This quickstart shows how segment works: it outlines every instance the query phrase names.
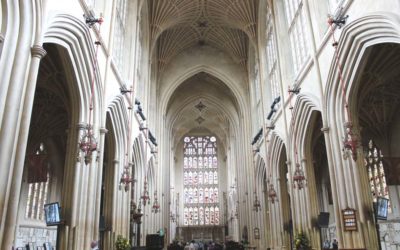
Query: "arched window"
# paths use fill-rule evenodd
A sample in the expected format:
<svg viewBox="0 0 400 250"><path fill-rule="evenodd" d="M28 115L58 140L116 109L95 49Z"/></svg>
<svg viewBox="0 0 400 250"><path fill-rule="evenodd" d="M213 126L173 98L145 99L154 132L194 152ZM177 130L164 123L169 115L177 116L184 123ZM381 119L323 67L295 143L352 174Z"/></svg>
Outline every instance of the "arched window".
<svg viewBox="0 0 400 250"><path fill-rule="evenodd" d="M217 147L216 138L212 136L194 137L184 137L184 164L183 168L185 201L184 208L184 224L189 226L204 225L218 225L220 220L219 216L219 203L218 186L219 182L218 175L218 168Z"/></svg>
<svg viewBox="0 0 400 250"><path fill-rule="evenodd" d="M383 165L383 156L380 149L378 149L374 142L370 139L368 146L365 157L365 164L367 168L371 190L371 193L373 197L374 202L376 202L378 197L383 197L389 199L389 191L387 186L385 173ZM389 201L388 212L391 213L390 199Z"/></svg>
<svg viewBox="0 0 400 250"><path fill-rule="evenodd" d="M116 11L114 27L114 33L113 56L113 60L121 76L124 80L126 77L126 72L127 70L125 64L125 59L129 53L129 47L130 45L127 40L129 37L129 30L126 26L128 22L129 12L128 13L129 2L126 0L117 0L116 7Z"/></svg>
<svg viewBox="0 0 400 250"><path fill-rule="evenodd" d="M286 14L288 25L288 30L290 41L293 59L294 67L294 72L296 76L308 58L309 54L309 46L306 34L307 27L306 23L306 19L304 11L303 0L285 0L285 4Z"/></svg>
<svg viewBox="0 0 400 250"><path fill-rule="evenodd" d="M271 94L273 99L281 95L279 85L278 83L277 70L278 65L277 60L277 50L274 31L273 26L273 18L270 7L267 8L266 19L266 58L267 62L266 66L267 74L271 88Z"/></svg>

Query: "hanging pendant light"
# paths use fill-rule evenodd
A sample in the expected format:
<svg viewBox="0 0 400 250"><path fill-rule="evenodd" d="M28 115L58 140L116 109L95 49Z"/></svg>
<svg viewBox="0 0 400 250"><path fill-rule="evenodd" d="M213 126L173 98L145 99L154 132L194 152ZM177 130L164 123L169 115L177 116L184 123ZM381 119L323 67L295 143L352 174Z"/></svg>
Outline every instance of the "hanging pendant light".
<svg viewBox="0 0 400 250"><path fill-rule="evenodd" d="M93 132L93 128L92 125L88 124L85 128L84 133L80 139L79 143L79 147L82 152L83 152L84 156L84 161L87 166L91 161L92 159L92 154L96 149L97 151L97 142Z"/></svg>
<svg viewBox="0 0 400 250"><path fill-rule="evenodd" d="M141 198L143 201L143 206L146 206L146 202L148 204L150 204L150 198L149 193L147 189L147 182L146 178L144 182L144 186L143 195L142 194Z"/></svg>
<svg viewBox="0 0 400 250"><path fill-rule="evenodd" d="M304 173L304 172L301 167L299 163L296 163L296 168L293 176L294 188L298 188L300 190L306 186L306 179Z"/></svg>
<svg viewBox="0 0 400 250"><path fill-rule="evenodd" d="M124 190L126 193L129 189L129 186L132 181L133 183L133 179L130 174L130 170L129 165L127 166L125 166L122 174L120 180L120 184L119 186L121 190L123 185L124 186Z"/></svg>
<svg viewBox="0 0 400 250"><path fill-rule="evenodd" d="M357 149L359 146L359 142L356 134L354 131L353 124L350 122L345 122L344 126L345 130L345 137L343 141L344 146L343 150L344 154L344 158L347 159L348 155L351 154L353 160L356 161L357 161Z"/></svg>
<svg viewBox="0 0 400 250"><path fill-rule="evenodd" d="M258 201L258 197L256 193L257 192L254 192L255 198L253 205L253 211L257 212L261 210L261 205L259 199Z"/></svg>
<svg viewBox="0 0 400 250"><path fill-rule="evenodd" d="M274 205L275 201L278 201L277 196L277 194L272 183L270 184L269 185L268 195L270 202L271 200L272 205L273 203Z"/></svg>
<svg viewBox="0 0 400 250"><path fill-rule="evenodd" d="M157 191L155 191L154 194L154 201L152 207L152 212L154 213L158 213L160 210L160 205L158 201L157 195Z"/></svg>

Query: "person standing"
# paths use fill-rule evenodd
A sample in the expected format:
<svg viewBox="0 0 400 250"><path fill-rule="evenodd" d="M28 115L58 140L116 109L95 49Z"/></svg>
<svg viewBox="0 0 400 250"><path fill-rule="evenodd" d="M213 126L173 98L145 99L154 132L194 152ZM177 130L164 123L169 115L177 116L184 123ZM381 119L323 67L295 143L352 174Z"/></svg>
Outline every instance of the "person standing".
<svg viewBox="0 0 400 250"><path fill-rule="evenodd" d="M97 241L92 241L91 244L91 250L99 250L98 243Z"/></svg>
<svg viewBox="0 0 400 250"><path fill-rule="evenodd" d="M338 243L336 239L334 239L332 243L332 249L338 249Z"/></svg>

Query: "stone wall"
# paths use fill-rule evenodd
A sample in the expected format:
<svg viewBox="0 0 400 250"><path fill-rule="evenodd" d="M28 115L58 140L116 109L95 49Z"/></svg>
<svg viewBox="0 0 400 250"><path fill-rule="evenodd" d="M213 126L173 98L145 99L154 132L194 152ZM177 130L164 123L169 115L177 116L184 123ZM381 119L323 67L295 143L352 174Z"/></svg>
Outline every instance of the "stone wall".
<svg viewBox="0 0 400 250"><path fill-rule="evenodd" d="M380 222L379 224L380 228L379 233L380 231L380 235L382 250L395 250L400 249L400 222L393 222L390 221L386 222Z"/></svg>
<svg viewBox="0 0 400 250"><path fill-rule="evenodd" d="M43 247L43 243L48 242L50 242L53 247L53 249L55 249L56 243L57 231L56 227L52 228L31 227L27 227L21 226L17 229L17 232L15 242L15 248L27 246L25 245L29 243L34 243L36 247ZM45 249L43 248L37 248L40 249Z"/></svg>

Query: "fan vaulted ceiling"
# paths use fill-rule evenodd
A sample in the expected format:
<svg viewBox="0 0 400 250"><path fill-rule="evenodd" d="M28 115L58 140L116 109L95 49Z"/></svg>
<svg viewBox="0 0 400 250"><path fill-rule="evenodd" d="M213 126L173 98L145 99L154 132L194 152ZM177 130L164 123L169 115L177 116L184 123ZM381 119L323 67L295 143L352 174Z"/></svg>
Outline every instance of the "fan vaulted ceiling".
<svg viewBox="0 0 400 250"><path fill-rule="evenodd" d="M187 133L195 131L211 131L220 138L227 138L229 134L229 130L232 124L231 123L235 121L228 117L228 113L233 114L237 114L237 104L233 94L223 82L216 78L206 73L200 73L188 79L176 90L170 100L168 108L168 115L171 122L173 137L177 140L176 143ZM223 105L225 109L220 109Z"/></svg>
<svg viewBox="0 0 400 250"><path fill-rule="evenodd" d="M255 43L257 35L257 12L259 0L148 0L149 15L150 23L150 37L153 51L156 51L157 55L159 69L163 70L166 64L176 55L190 47L208 45L218 48L230 55L235 62L245 66L247 61L247 54L249 43Z"/></svg>

